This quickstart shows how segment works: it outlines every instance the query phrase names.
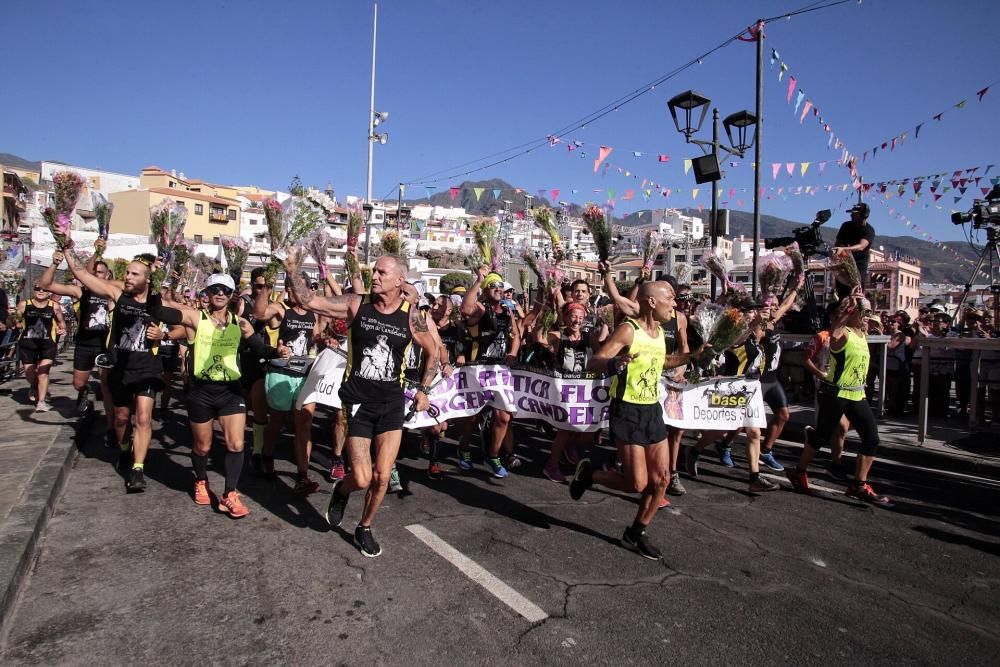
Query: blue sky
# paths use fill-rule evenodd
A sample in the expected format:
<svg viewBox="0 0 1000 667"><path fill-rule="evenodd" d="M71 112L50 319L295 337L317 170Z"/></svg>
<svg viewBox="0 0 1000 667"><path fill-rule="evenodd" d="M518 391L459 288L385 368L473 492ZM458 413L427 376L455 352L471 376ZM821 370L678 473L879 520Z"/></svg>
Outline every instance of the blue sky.
<svg viewBox="0 0 1000 667"><path fill-rule="evenodd" d="M0 53L8 76L0 92L0 151L133 173L150 163L216 182L284 187L296 173L308 184L333 184L338 194L364 194L372 3L364 0L263 2L229 0L225 2L18 2L5 7ZM380 4L376 107L390 111L388 144L376 147L374 195L395 197L395 184L449 168L544 136L692 59L762 16L776 16L808 4L809 0L775 0L741 3L718 0L607 3L600 1L383 0ZM868 0L769 23L767 49L775 48L803 90L849 149L858 154L909 129L908 142L859 166L868 183L998 163L989 176L1000 176L1000 39L1000 3L993 1ZM692 87L711 97L723 116L754 104L754 45L735 42L625 107L565 137L585 144L571 154L562 143L463 178L499 177L529 191L560 189L560 200L601 201L614 189L617 213L655 206L709 205L709 189L692 199L693 174L684 175L682 159L700 154L674 130L665 105L670 96ZM819 195L773 196L762 204L764 213L808 222L816 209L837 207L847 195L822 188L849 182L812 114L801 125L786 101L787 81L765 62L763 185L770 187L818 186ZM887 213L891 205L940 240L962 238L947 219L952 207L969 208L972 192L956 206L949 192L933 207L927 185L914 206L898 199L873 199L873 223L881 234L904 235L910 230ZM751 157L727 171L722 200L741 199L751 211ZM606 175L593 174L593 159L599 145L613 146ZM672 189L671 197L641 197L642 178ZM771 177L772 162L795 162L795 176ZM917 141L911 128L943 110L943 121L924 125ZM441 191L464 180L457 177L432 184ZM974 93L988 84L994 84L980 104ZM425 195L424 187L409 187L408 196ZM807 176L800 176L801 162L811 162ZM636 190L632 201L620 200L628 189ZM668 164L657 163L657 154L671 155ZM640 176L627 179L618 167ZM951 106L967 98L964 110Z"/></svg>

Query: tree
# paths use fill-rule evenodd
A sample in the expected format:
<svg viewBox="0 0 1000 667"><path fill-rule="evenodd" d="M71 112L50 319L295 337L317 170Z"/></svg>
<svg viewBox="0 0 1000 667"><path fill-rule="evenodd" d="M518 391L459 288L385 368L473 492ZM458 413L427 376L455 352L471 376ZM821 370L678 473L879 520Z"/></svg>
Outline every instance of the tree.
<svg viewBox="0 0 1000 667"><path fill-rule="evenodd" d="M294 196L304 196L305 192L305 188L299 176L295 175L289 185L289 193Z"/></svg>
<svg viewBox="0 0 1000 667"><path fill-rule="evenodd" d="M473 276L466 272L456 271L443 275L439 282L441 294L449 294L455 287L462 286L468 289L473 284L474 280Z"/></svg>

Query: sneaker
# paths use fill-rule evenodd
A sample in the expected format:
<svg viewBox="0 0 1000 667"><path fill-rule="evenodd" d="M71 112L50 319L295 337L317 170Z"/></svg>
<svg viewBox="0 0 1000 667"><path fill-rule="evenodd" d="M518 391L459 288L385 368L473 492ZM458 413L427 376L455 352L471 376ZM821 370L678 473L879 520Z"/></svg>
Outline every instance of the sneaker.
<svg viewBox="0 0 1000 667"><path fill-rule="evenodd" d="M306 474L298 477L292 491L293 494L299 497L305 497L317 491L320 485L315 481L311 480Z"/></svg>
<svg viewBox="0 0 1000 667"><path fill-rule="evenodd" d="M848 497L854 498L877 506L889 508L894 507L894 504L889 497L877 494L871 486L867 483L851 483L845 492Z"/></svg>
<svg viewBox="0 0 1000 667"><path fill-rule="evenodd" d="M137 493L145 491L147 484L145 479L143 470L136 468L132 468L129 473L127 482L126 483L126 489L127 493Z"/></svg>
<svg viewBox="0 0 1000 667"><path fill-rule="evenodd" d="M435 462L431 462L428 466L427 471L427 475L428 479L436 481L442 479L443 473L439 463Z"/></svg>
<svg viewBox="0 0 1000 667"><path fill-rule="evenodd" d="M80 417L85 417L90 408L89 392L85 389L79 393L76 408L77 415Z"/></svg>
<svg viewBox="0 0 1000 667"><path fill-rule="evenodd" d="M629 550L639 554L645 558L652 560L660 560L662 556L661 552L654 546L649 541L644 530L636 537L631 534L630 528L625 531L621 541L622 546Z"/></svg>
<svg viewBox="0 0 1000 667"><path fill-rule="evenodd" d="M664 496L659 503L658 508L659 509L663 509L670 506L671 504L668 498L667 498L665 494Z"/></svg>
<svg viewBox="0 0 1000 667"><path fill-rule="evenodd" d="M512 470L522 467L523 461L515 454L513 454L508 457L506 462L506 466L508 470Z"/></svg>
<svg viewBox="0 0 1000 667"><path fill-rule="evenodd" d="M459 468L465 471L469 471L473 469L474 465L471 458L471 451L465 450L460 450L457 464Z"/></svg>
<svg viewBox="0 0 1000 667"><path fill-rule="evenodd" d="M357 526L355 533L355 543L359 548L362 554L367 557L372 558L379 556L382 552L381 548L373 536L370 527Z"/></svg>
<svg viewBox="0 0 1000 667"><path fill-rule="evenodd" d="M495 478L501 479L506 477L508 473L506 469L502 464L499 458L486 458L486 465L491 475Z"/></svg>
<svg viewBox="0 0 1000 667"><path fill-rule="evenodd" d="M194 502L199 505L209 505L211 502L207 480L195 480L193 496Z"/></svg>
<svg viewBox="0 0 1000 667"><path fill-rule="evenodd" d="M583 494L592 484L592 475L591 464L589 459L584 458L579 461L569 486L571 498L574 500L579 500Z"/></svg>
<svg viewBox="0 0 1000 667"><path fill-rule="evenodd" d="M830 476L836 481L845 482L849 481L849 476L842 466L841 462L830 461L827 466L827 470Z"/></svg>
<svg viewBox="0 0 1000 667"><path fill-rule="evenodd" d="M46 400L42 400L37 402L35 412L47 412L51 410L51 406Z"/></svg>
<svg viewBox="0 0 1000 667"><path fill-rule="evenodd" d="M602 470L606 472L615 472L622 475L622 466L620 462L617 458L613 458L605 462L602 466Z"/></svg>
<svg viewBox="0 0 1000 667"><path fill-rule="evenodd" d="M791 484L794 491L801 493L809 493L809 486L808 477L806 471L797 468L785 469L786 476Z"/></svg>
<svg viewBox="0 0 1000 667"><path fill-rule="evenodd" d="M715 448L719 457L720 463L727 467L735 467L732 457L731 448L725 446L721 443L716 443ZM693 475L697 477L697 474Z"/></svg>
<svg viewBox="0 0 1000 667"><path fill-rule="evenodd" d="M348 498L343 498L336 493L337 489L342 480L335 480L331 489L330 499L326 508L325 517L328 524L332 527L336 527L341 524L348 501Z"/></svg>
<svg viewBox="0 0 1000 667"><path fill-rule="evenodd" d="M559 483L565 483L566 479L559 467L558 463L556 464L547 464L543 469L543 475L551 481Z"/></svg>
<svg viewBox="0 0 1000 667"><path fill-rule="evenodd" d="M696 447L689 447L686 451L684 460L686 473L692 478L698 478L698 464L699 452Z"/></svg>
<svg viewBox="0 0 1000 667"><path fill-rule="evenodd" d="M760 464L775 472L782 472L785 468L775 457L773 451L761 452L759 460Z"/></svg>
<svg viewBox="0 0 1000 667"><path fill-rule="evenodd" d="M247 516L250 512L246 505L242 502L240 493L234 490L224 495L219 503L219 511L227 514L231 517L235 519L241 518Z"/></svg>
<svg viewBox="0 0 1000 667"><path fill-rule="evenodd" d="M31 389L29 393L29 402L32 403L37 403L38 399L36 390L32 389Z"/></svg>
<svg viewBox="0 0 1000 667"><path fill-rule="evenodd" d="M676 496L682 496L686 494L686 489L680 480L679 473L675 472L671 474L671 476L667 491L668 494Z"/></svg>
<svg viewBox="0 0 1000 667"><path fill-rule="evenodd" d="M778 489L778 486L765 477L759 475L755 478L750 480L748 489L750 493L759 493L763 492L774 491Z"/></svg>
<svg viewBox="0 0 1000 667"><path fill-rule="evenodd" d="M400 493L403 489L400 479L400 476L397 468L394 463L391 472L387 490L390 493Z"/></svg>
<svg viewBox="0 0 1000 667"><path fill-rule="evenodd" d="M346 471L344 461L342 457L335 457L332 462L330 473L331 480L335 481L343 479L346 475Z"/></svg>

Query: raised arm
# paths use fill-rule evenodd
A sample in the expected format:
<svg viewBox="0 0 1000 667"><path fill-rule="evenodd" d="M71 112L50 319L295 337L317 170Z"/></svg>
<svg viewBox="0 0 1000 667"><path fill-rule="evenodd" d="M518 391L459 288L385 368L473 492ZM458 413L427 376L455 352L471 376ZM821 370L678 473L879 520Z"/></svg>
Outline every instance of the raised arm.
<svg viewBox="0 0 1000 667"><path fill-rule="evenodd" d="M611 275L610 268L607 262L601 262L599 267L603 277L605 290L612 301L622 312L626 317L636 317L639 313L639 304L631 298L625 297L620 294L616 283ZM637 293L638 285L632 290Z"/></svg>
<svg viewBox="0 0 1000 667"><path fill-rule="evenodd" d="M460 310L461 315L468 325L474 325L480 320L485 312L485 308L479 300L482 283L489 270L484 266L479 268L476 279L464 295Z"/></svg>
<svg viewBox="0 0 1000 667"><path fill-rule="evenodd" d="M783 301L772 315L771 323L776 324L788 311L794 304L798 294L804 283L804 276L800 276L798 282L795 287L790 290Z"/></svg>
<svg viewBox="0 0 1000 667"><path fill-rule="evenodd" d="M118 284L101 279L86 270L84 265L76 254L74 249L70 248L65 250L65 254L68 265L74 276L78 280L89 290L97 296L108 298L109 300L116 301L121 295L124 289Z"/></svg>
<svg viewBox="0 0 1000 667"><path fill-rule="evenodd" d="M75 285L68 285L55 282L55 272L64 259L63 253L57 250L53 253L52 260L50 265L38 280L38 284L47 289L54 294L61 296L68 296L78 301L82 296L82 292L81 288Z"/></svg>

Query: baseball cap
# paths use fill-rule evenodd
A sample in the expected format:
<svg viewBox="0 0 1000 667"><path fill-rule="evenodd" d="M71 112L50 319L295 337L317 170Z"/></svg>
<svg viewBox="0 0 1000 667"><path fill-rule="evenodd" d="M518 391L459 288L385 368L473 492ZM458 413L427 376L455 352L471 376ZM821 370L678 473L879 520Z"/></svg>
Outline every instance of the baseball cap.
<svg viewBox="0 0 1000 667"><path fill-rule="evenodd" d="M505 292L510 291L514 289L513 285L511 283L504 281L503 284L503 288Z"/></svg>
<svg viewBox="0 0 1000 667"><path fill-rule="evenodd" d="M206 285L205 289L209 288L216 285L220 285L226 287L231 291L235 291L235 285L232 277L227 274L219 274L217 273L210 276Z"/></svg>
<svg viewBox="0 0 1000 667"><path fill-rule="evenodd" d="M451 295L464 295L467 291L466 287L460 285L455 287L451 291Z"/></svg>
<svg viewBox="0 0 1000 667"><path fill-rule="evenodd" d="M929 310L936 313L943 313L947 314L947 309L943 304L938 303L930 305Z"/></svg>
<svg viewBox="0 0 1000 667"><path fill-rule="evenodd" d="M867 218L870 214L870 206L866 203L860 203L849 209L852 214L856 212L860 213Z"/></svg>

